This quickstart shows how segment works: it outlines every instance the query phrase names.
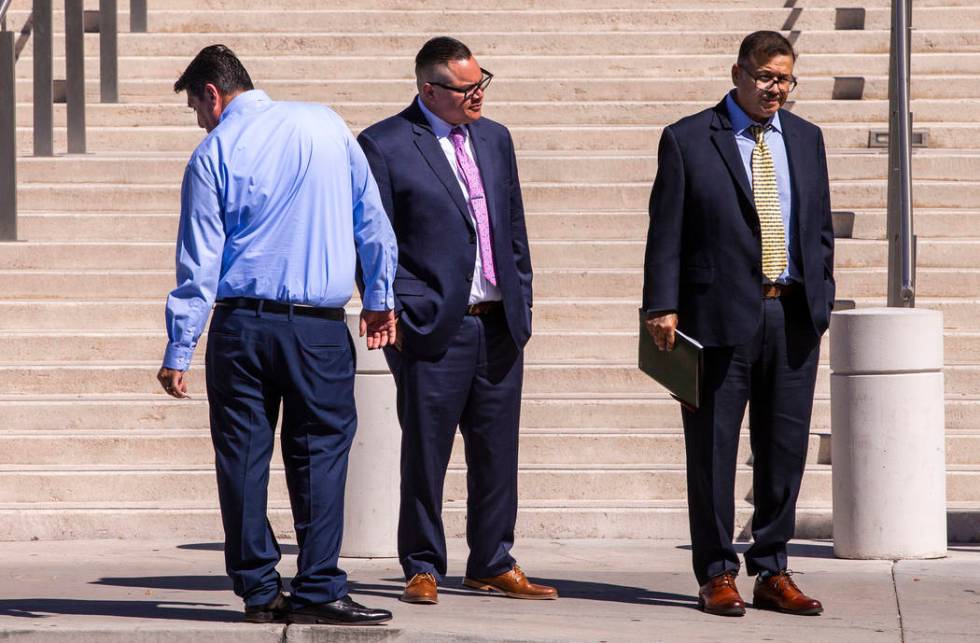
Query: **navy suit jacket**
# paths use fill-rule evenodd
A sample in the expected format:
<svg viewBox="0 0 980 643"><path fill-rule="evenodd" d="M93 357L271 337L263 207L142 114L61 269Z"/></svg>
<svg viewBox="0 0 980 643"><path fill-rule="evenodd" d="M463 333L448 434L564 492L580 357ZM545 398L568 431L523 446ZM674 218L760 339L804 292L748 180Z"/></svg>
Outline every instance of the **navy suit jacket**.
<svg viewBox="0 0 980 643"><path fill-rule="evenodd" d="M476 255L476 234L462 190L448 160L415 99L407 109L364 130L357 138L368 160L379 187L382 200L398 240L399 260L394 289L403 353L415 357L435 356L445 351L462 322L469 299ZM471 140L487 198L496 275L510 333L517 347L524 347L531 334L532 274L521 192L513 143L507 128L483 117L469 125Z"/></svg>
<svg viewBox="0 0 980 643"><path fill-rule="evenodd" d="M733 133L724 100L716 106L683 119L665 128L659 145L657 173L649 205L650 217L644 268L643 308L648 311L677 311L680 329L707 346L737 346L750 341L757 329L762 315L761 236L750 185ZM790 166L795 225L798 233L802 280L814 332L820 336L827 328L835 294L833 271L834 242L827 163L821 129L783 109L779 112Z"/></svg>

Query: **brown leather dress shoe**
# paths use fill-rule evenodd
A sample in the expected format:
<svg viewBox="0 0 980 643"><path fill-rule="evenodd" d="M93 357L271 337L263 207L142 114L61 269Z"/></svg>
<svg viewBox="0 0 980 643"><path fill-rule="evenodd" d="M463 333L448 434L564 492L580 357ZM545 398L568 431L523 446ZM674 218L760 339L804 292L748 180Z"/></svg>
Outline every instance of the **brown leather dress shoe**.
<svg viewBox="0 0 980 643"><path fill-rule="evenodd" d="M823 611L822 604L817 600L807 596L798 588L791 576L792 572L783 571L764 578L760 575L755 584L753 595L753 604L754 608L771 610L798 615L818 615Z"/></svg>
<svg viewBox="0 0 980 643"><path fill-rule="evenodd" d="M745 604L739 593L735 584L735 574L728 572L712 578L700 588L698 598L698 607L706 613L723 616L743 616L745 612Z"/></svg>
<svg viewBox="0 0 980 643"><path fill-rule="evenodd" d="M464 586L482 591L497 592L511 598L524 599L551 600L559 598L557 590L553 587L531 583L527 578L519 566L515 564L513 569L505 573L492 578L478 579L465 578L463 582Z"/></svg>
<svg viewBox="0 0 980 643"><path fill-rule="evenodd" d="M437 584L434 576L429 573L420 573L414 575L408 582L402 595L399 600L407 603L426 604L438 604L438 599Z"/></svg>

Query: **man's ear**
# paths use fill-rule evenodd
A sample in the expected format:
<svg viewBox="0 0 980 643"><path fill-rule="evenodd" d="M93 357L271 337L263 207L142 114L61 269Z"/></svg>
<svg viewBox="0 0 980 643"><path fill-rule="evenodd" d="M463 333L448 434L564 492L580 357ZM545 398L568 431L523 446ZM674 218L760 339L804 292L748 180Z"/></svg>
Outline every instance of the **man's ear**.
<svg viewBox="0 0 980 643"><path fill-rule="evenodd" d="M731 71L731 76L733 85L737 85L737 78L739 67L737 63L733 65Z"/></svg>
<svg viewBox="0 0 980 643"><path fill-rule="evenodd" d="M205 103L209 112L216 116L219 116L223 108L220 91L214 84L208 83L204 87L204 95Z"/></svg>

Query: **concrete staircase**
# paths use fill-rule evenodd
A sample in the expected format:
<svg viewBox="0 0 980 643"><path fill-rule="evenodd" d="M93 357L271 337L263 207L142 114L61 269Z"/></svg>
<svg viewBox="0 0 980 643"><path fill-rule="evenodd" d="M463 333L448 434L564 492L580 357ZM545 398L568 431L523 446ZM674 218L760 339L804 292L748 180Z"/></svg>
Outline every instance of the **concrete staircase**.
<svg viewBox="0 0 980 643"><path fill-rule="evenodd" d="M529 346L523 418L520 533L528 537L687 537L683 444L678 407L635 369L635 338L648 200L662 125L718 101L729 86L728 71L742 36L757 27L789 31L801 53L793 111L822 125L827 138L835 209L856 212L853 238L838 241L838 295L861 306L882 304L885 296L885 152L867 147L870 128L887 128L887 0L644 1L501 0L485 11L447 11L435 0L173 0L151 4L150 34L120 34L121 105L98 105L96 78L89 81L89 155L30 158L30 104L19 105L21 242L0 247L0 540L71 538L221 538L201 366L190 372L193 401L177 402L162 395L153 378L164 348L163 303L173 281L172 254L178 214L178 185L187 156L203 135L171 84L201 46L221 41L237 51L258 85L275 98L324 101L339 111L356 130L405 107L413 95L412 56L434 29L461 37L498 76L488 94L487 115L510 126L517 141L535 269L535 336ZM946 413L951 538L976 541L980 528L980 8L968 0L918 0L914 16L913 97L917 128L929 129L929 147L914 154L916 229L919 236L919 306L943 309L947 328ZM808 471L800 503L798 536L830 536L830 463L829 376L824 364L818 386ZM453 536L464 533L465 472L459 453L447 478L447 524ZM274 468L271 514L278 531L291 531L280 465ZM750 457L746 438L738 484L740 530L751 512ZM836 30L837 6L866 6L865 30ZM864 76L861 100L834 100L835 76ZM30 47L17 67L20 101L30 100ZM29 1L15 0L10 23L20 25ZM56 151L65 150L63 129L56 132ZM90 75L98 72L97 58L85 62ZM97 36L91 35L86 50L97 53Z"/></svg>

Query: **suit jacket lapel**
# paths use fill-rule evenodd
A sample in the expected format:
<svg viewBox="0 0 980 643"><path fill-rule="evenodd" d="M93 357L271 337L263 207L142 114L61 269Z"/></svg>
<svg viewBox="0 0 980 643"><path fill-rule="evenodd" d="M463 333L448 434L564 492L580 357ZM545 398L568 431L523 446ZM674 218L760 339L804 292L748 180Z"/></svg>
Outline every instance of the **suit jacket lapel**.
<svg viewBox="0 0 980 643"><path fill-rule="evenodd" d="M802 166L806 156L805 154L795 155L794 153L802 148L801 138L799 130L792 118L786 118L785 112L781 112L780 121L783 131L783 135L790 171L792 195L792 202L798 216L791 217L796 220L801 236L807 222L807 218L803 212L803 205L807 200L803 198L802 190L804 185L803 179L807 174Z"/></svg>
<svg viewBox="0 0 980 643"><path fill-rule="evenodd" d="M494 188L496 184L493 160L490 151L490 145L486 137L486 133L479 120L469 124L469 130L472 136L472 143L476 163L479 169L486 199L491 229L495 229L495 207Z"/></svg>
<svg viewBox="0 0 980 643"><path fill-rule="evenodd" d="M713 142L727 166L729 171L749 203L754 209L754 200L752 192L744 166L725 107L723 100L715 109L715 116L711 126L714 131L711 136Z"/></svg>
<svg viewBox="0 0 980 643"><path fill-rule="evenodd" d="M413 133L414 141L421 154L432 170L449 193L468 227L472 230L472 225L467 204L455 174L429 125L414 100L412 104L406 111L406 115L413 123Z"/></svg>

